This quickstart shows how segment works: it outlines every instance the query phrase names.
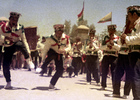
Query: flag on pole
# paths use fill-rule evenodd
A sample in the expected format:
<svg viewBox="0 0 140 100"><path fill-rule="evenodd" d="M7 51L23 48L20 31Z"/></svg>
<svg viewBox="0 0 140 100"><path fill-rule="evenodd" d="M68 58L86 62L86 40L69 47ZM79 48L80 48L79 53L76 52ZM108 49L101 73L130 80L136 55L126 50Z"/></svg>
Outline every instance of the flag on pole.
<svg viewBox="0 0 140 100"><path fill-rule="evenodd" d="M100 19L98 23L102 23L110 21L112 21L112 12L109 13L104 17L101 19Z"/></svg>
<svg viewBox="0 0 140 100"><path fill-rule="evenodd" d="M78 22L82 20L83 20L83 16L84 8L84 1L83 3L83 7L81 12L77 15L78 17Z"/></svg>

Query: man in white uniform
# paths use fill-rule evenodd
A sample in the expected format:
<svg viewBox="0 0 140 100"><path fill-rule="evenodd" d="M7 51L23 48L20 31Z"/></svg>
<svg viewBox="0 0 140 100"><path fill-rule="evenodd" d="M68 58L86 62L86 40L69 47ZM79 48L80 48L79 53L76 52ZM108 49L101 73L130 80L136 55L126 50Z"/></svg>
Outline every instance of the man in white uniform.
<svg viewBox="0 0 140 100"><path fill-rule="evenodd" d="M129 29L131 30L130 35L130 36L125 35L127 34L122 34L121 39L125 41L126 45L128 45L130 53L128 55L130 65L132 72L133 73L130 73L132 77L131 76L132 80L132 89L134 100L140 100L140 6L131 6L127 8L127 11L128 19L130 22Z"/></svg>
<svg viewBox="0 0 140 100"><path fill-rule="evenodd" d="M70 36L67 36L64 32L64 25L60 24L56 24L58 25L54 25L54 27L55 33L48 38L46 40L45 45L43 50L45 50L42 53L42 60L41 64L42 72L40 73L45 73L43 72L44 70L50 62L50 61L54 60L55 62L56 67L56 71L50 82L49 88L51 89L55 89L55 87L54 87L60 76L62 75L63 71L63 54L66 54L71 48L69 37Z"/></svg>
<svg viewBox="0 0 140 100"><path fill-rule="evenodd" d="M12 59L13 54L18 50L20 50L24 56L28 65L30 66L28 67L34 68L34 65L30 58L30 50L27 42L26 39L24 31L24 26L18 23L18 20L21 14L16 12L11 12L10 14L9 21L5 23L2 24L0 28L0 34L1 34L0 36L3 37L4 37L3 42L2 50L4 53L3 66L3 70L4 76L6 79L7 85L5 86L6 90L7 88L11 88L10 67L10 66Z"/></svg>

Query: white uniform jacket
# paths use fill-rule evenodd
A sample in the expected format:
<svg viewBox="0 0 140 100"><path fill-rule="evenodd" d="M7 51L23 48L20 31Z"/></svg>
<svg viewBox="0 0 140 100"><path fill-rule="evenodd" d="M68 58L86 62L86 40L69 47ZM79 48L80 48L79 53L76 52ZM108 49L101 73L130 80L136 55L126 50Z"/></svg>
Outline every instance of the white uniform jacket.
<svg viewBox="0 0 140 100"><path fill-rule="evenodd" d="M37 42L36 50L38 50L39 56L42 56L42 51L44 47L45 43L44 41L43 43L40 41Z"/></svg>
<svg viewBox="0 0 140 100"><path fill-rule="evenodd" d="M119 49L118 54L127 55L128 55L129 51L129 47L126 43L122 44L121 42L121 38L119 38L118 43L120 46L120 51ZM123 32L124 33L126 29L126 27L125 25ZM130 34L131 33L127 33L128 37Z"/></svg>
<svg viewBox="0 0 140 100"><path fill-rule="evenodd" d="M81 57L83 48L83 46L81 42L81 41L77 43L73 43L72 47L70 51L70 55L73 57Z"/></svg>
<svg viewBox="0 0 140 100"><path fill-rule="evenodd" d="M120 45L118 45L118 41L119 37L114 34L114 39L113 37L114 44L115 45L111 47L113 48L108 48L110 47L106 46L110 44L110 39L109 35L106 35L103 41L102 42L102 47L101 45L100 49L103 50L103 54L105 55L109 55L118 56L118 52L120 49Z"/></svg>
<svg viewBox="0 0 140 100"><path fill-rule="evenodd" d="M59 40L54 36L56 35L52 35L46 39L45 45L43 50L42 53L42 61L44 61L46 57L47 53L49 50L49 49L53 49L55 52L59 53L58 50L60 49L64 50L64 48L66 52L69 52L71 48L69 37L68 35L67 37L67 35L63 33L61 39ZM52 40L51 36L55 38L58 42L56 42L53 38Z"/></svg>
<svg viewBox="0 0 140 100"><path fill-rule="evenodd" d="M120 51L119 49L118 54L128 55L129 51L129 48L127 44L125 43L126 44L122 44L120 38L119 39L118 43L120 46Z"/></svg>
<svg viewBox="0 0 140 100"><path fill-rule="evenodd" d="M70 67L72 62L72 57L68 56L68 57L64 59L64 67Z"/></svg>
<svg viewBox="0 0 140 100"><path fill-rule="evenodd" d="M134 28L133 28L130 36L126 36L125 41L128 46L130 47L128 48L132 50L129 52L140 52L140 17L135 21L134 26L135 24Z"/></svg>
<svg viewBox="0 0 140 100"><path fill-rule="evenodd" d="M12 45L13 45L14 42L22 41L24 44L29 54L30 52L29 45L28 45L24 31L24 26L20 24L17 24L17 27L11 29L10 25L9 27L9 22L5 23L3 23L0 27L0 33L1 37L4 36L5 38L6 39L2 40L4 44L5 42L4 46L8 47Z"/></svg>
<svg viewBox="0 0 140 100"><path fill-rule="evenodd" d="M85 45L86 43L85 47L85 51L86 55L98 55L99 45L99 41L94 37L92 40L88 39L87 38Z"/></svg>

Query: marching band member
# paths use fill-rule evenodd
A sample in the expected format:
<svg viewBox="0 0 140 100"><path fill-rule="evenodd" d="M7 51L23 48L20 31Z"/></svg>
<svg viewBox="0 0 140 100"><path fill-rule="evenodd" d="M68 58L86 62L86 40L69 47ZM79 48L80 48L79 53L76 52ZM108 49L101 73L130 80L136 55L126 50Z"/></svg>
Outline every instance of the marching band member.
<svg viewBox="0 0 140 100"><path fill-rule="evenodd" d="M42 61L40 65L42 69L42 73L44 70L50 62L52 60L56 61L55 62L56 67L56 71L52 78L50 82L49 88L51 89L55 89L55 87L53 87L57 84L56 83L61 75L62 75L64 67L63 69L63 54L65 54L70 51L71 47L70 43L69 36L67 36L64 32L64 25L60 24L58 24L54 25L54 27L55 33L46 39L45 45L42 53ZM47 54L47 58L46 56Z"/></svg>
<svg viewBox="0 0 140 100"><path fill-rule="evenodd" d="M48 67L45 67L49 69L48 73L48 77L52 76L53 69L54 71L55 69L55 61L53 60L49 63Z"/></svg>
<svg viewBox="0 0 140 100"><path fill-rule="evenodd" d="M123 42L127 43L125 44L128 45L130 53L128 55L130 66L132 73L129 74L131 74L132 82L132 90L134 99L132 100L140 100L140 84L139 86L140 82L140 6L135 6L135 5L133 6L129 6L127 9L128 20L130 21L129 30L130 28L130 35L122 34L121 39L125 41Z"/></svg>
<svg viewBox="0 0 140 100"><path fill-rule="evenodd" d="M42 53L45 43L46 39L47 38L43 36L41 41L38 41L37 44L36 49L38 52L38 54L39 58L38 56L39 60L39 62L38 66L41 62L42 58ZM36 66L36 68L37 68L37 67Z"/></svg>
<svg viewBox="0 0 140 100"><path fill-rule="evenodd" d="M86 60L87 74L86 72L87 76L86 74L87 82L91 84L91 74L92 74L98 86L100 81L99 70L98 72L99 68L99 61L98 54L99 46L99 42L95 36L95 34L96 30L91 29L89 33L89 39L87 39L85 45L86 43L85 53L86 51Z"/></svg>
<svg viewBox="0 0 140 100"><path fill-rule="evenodd" d="M24 29L23 25L19 24L18 21L18 20L21 15L20 13L15 12L11 12L10 14L9 21L5 23L2 24L0 28L0 34L4 36L5 36L3 43L3 46L2 51L4 51L3 69L4 76L6 79L7 85L5 86L6 90L7 88L11 88L10 67L11 62L13 54L17 51L15 50L20 50L23 54L26 60L26 61L30 68L34 68L34 65L32 61L31 62L30 54L30 50L25 36Z"/></svg>
<svg viewBox="0 0 140 100"><path fill-rule="evenodd" d="M74 69L72 65L71 66L72 60L72 58L69 54L68 52L66 55L65 53L64 63L64 67L66 71L66 73L67 71L70 79L73 72Z"/></svg>
<svg viewBox="0 0 140 100"><path fill-rule="evenodd" d="M121 80L124 74L125 76L125 80L124 89L124 93L123 98L126 99L127 99L130 93L131 85L131 69L129 65L129 61L128 56L129 51L128 46L125 42L125 41L120 38L119 39L118 43L120 46L120 50L118 52L118 57L116 61L116 67L114 71L114 75L113 86L113 94L109 96L114 97L120 97L120 90L121 84ZM126 18L126 23L123 33L128 35L129 37L130 33L129 27L130 23L130 20L129 22L127 15Z"/></svg>
<svg viewBox="0 0 140 100"><path fill-rule="evenodd" d="M74 76L72 77L77 77L78 75L78 73L80 69L82 62L81 58L82 48L82 43L80 38L78 37L76 37L76 41L77 42L73 43L71 51L72 56L73 60L72 61L72 65L74 68Z"/></svg>
<svg viewBox="0 0 140 100"><path fill-rule="evenodd" d="M115 66L115 61L118 55L117 53L120 48L119 44L118 46L118 41L119 37L115 35L116 29L116 25L108 25L108 33L110 34L105 36L103 41L102 42L102 47L101 45L100 49L103 50L104 57L103 58L101 66L102 66L102 75L101 86L102 86L101 90L105 90L106 86L107 87L106 83L107 79L107 75L109 70L109 65L111 69L112 79L112 83L114 78L113 75L114 75L114 71L116 64Z"/></svg>
<svg viewBox="0 0 140 100"><path fill-rule="evenodd" d="M3 54L4 50L3 52L2 50L3 45L4 37L1 33L0 36L0 71L2 66L1 67L2 64ZM6 19L0 20L0 25L9 21L7 18Z"/></svg>

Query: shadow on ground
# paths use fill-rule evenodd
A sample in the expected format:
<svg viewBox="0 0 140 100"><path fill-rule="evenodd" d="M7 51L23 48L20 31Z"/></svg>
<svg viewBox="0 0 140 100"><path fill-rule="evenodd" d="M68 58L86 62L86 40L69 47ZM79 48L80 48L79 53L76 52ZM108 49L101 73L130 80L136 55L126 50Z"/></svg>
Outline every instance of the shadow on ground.
<svg viewBox="0 0 140 100"><path fill-rule="evenodd" d="M4 89L7 90L29 90L27 88L17 87L12 87L8 89Z"/></svg>
<svg viewBox="0 0 140 100"><path fill-rule="evenodd" d="M87 83L77 82L74 84L86 85L87 85Z"/></svg>
<svg viewBox="0 0 140 100"><path fill-rule="evenodd" d="M123 98L121 96L117 97L119 96L112 96L112 94L104 94L106 98L107 97L118 98Z"/></svg>
<svg viewBox="0 0 140 100"><path fill-rule="evenodd" d="M30 89L33 90L39 90L44 91L57 90L61 90L59 89L51 89L48 87L37 87Z"/></svg>
<svg viewBox="0 0 140 100"><path fill-rule="evenodd" d="M4 85L0 85L0 89L3 89L4 87Z"/></svg>

